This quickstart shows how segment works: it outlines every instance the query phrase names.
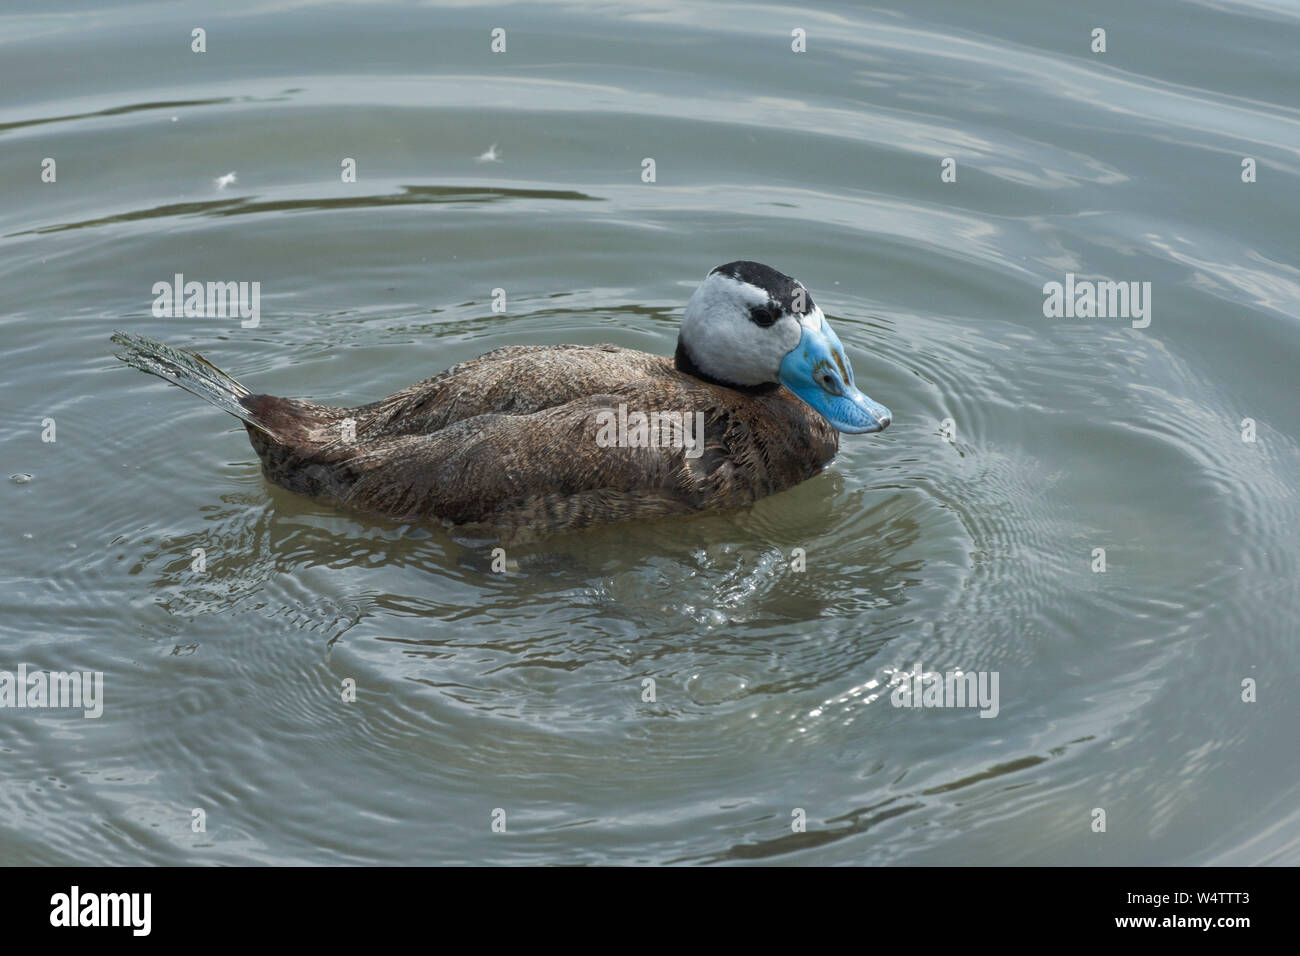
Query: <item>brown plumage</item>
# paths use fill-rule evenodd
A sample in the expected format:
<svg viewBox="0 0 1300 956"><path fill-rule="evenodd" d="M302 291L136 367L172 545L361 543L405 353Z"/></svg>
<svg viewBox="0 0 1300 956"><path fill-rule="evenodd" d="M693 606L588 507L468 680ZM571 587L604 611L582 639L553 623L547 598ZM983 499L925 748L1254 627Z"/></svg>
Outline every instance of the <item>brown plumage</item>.
<svg viewBox="0 0 1300 956"><path fill-rule="evenodd" d="M673 359L608 345L508 347L492 351L372 404L347 409L247 392L201 358L143 338L118 334L113 341L124 347L123 360L212 400L203 390L220 384L240 407L225 409L243 418L267 479L289 490L330 500L356 510L402 520L431 519L510 539L582 527L593 523L741 507L816 475L836 453L839 435L814 411L782 387L754 394L708 382L676 369ZM698 457L688 458L684 447L599 447L598 412L617 413L621 402L630 411L704 412L705 449ZM196 366L205 381L192 381Z"/></svg>

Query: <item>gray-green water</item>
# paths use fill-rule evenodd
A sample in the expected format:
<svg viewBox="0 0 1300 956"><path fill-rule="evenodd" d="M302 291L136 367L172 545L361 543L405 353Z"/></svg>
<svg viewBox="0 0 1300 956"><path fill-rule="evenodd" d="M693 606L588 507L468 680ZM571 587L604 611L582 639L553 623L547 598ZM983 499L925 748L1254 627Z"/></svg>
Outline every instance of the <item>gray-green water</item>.
<svg viewBox="0 0 1300 956"><path fill-rule="evenodd" d="M0 19L0 453L4 456L0 670L103 671L104 714L0 709L0 863L669 863L1300 863L1297 430L1300 5L1278 2L820 4L818 8L648 1L589 5L257 4L7 5ZM267 486L235 420L110 358L114 327L197 349L257 390L355 405L506 343L606 342L670 353L682 303L710 267L739 257L761 260L802 278L835 324L865 391L895 412L887 433L848 438L824 475L739 513L593 531L517 550L510 574L493 574L489 546L459 544L442 531L355 519ZM889 680L916 666L999 673L999 713L892 707ZM152 316L154 282L186 279L261 282L261 322ZM1151 282L1151 320L1045 318L1043 284L1078 279ZM1107 29L1107 52L1090 52L1092 28ZM357 183L340 181L344 158L357 160ZM206 29L206 53L191 52L192 28Z"/></svg>

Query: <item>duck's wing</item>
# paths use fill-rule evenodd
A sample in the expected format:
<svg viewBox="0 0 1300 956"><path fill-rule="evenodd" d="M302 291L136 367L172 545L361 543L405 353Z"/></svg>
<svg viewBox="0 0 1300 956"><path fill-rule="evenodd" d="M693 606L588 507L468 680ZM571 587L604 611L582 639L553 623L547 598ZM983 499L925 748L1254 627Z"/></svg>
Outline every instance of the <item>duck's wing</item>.
<svg viewBox="0 0 1300 956"><path fill-rule="evenodd" d="M466 418L427 434L394 436L358 449L358 454L339 469L337 495L351 507L399 518L437 518L457 524L498 524L555 528L580 527L597 520L682 513L697 509L684 448L604 447L597 441L604 413L618 414L619 396L593 395L524 415L492 413Z"/></svg>
<svg viewBox="0 0 1300 956"><path fill-rule="evenodd" d="M388 437L432 434L455 423L490 414L526 415L562 405L616 386L663 374L670 362L662 357L609 345L559 345L555 346L514 346L497 349L451 367L437 376L414 385L380 401L355 410L358 439L373 441Z"/></svg>
<svg viewBox="0 0 1300 956"><path fill-rule="evenodd" d="M431 518L477 526L507 537L581 527L594 523L744 506L765 495L787 488L819 471L836 449L835 432L804 411L797 399L734 402L731 391L673 380L626 385L613 394L593 394L524 415L491 413L463 419L429 434L394 436L357 449L357 455L337 465L335 495L354 508L404 519ZM693 434L691 415L703 414L703 452L689 455L681 444L643 447L610 446L608 426L621 414L629 409L679 410L687 416L686 434Z"/></svg>

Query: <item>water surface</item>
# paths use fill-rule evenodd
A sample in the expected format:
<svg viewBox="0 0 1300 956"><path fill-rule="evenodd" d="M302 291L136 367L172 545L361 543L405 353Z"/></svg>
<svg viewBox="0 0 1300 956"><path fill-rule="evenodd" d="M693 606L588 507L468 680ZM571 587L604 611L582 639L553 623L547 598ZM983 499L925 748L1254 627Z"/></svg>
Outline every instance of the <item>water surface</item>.
<svg viewBox="0 0 1300 956"><path fill-rule="evenodd" d="M1293 3L977 4L766 6L651 1L507 6L366 3L96 4L61 14L20 2L0 17L0 290L0 442L5 464L0 566L0 669L103 671L106 707L97 721L64 711L0 710L0 863L410 863L1171 864L1300 862L1297 768L1297 389L1300 301L1294 222L1300 210L1300 7ZM593 530L511 550L507 574L492 572L491 543L459 541L442 530L357 519L267 485L236 421L111 359L108 335L119 327L197 350L259 391L357 405L503 344L606 342L670 354L682 304L710 267L739 257L768 262L806 282L843 339L863 389L895 412L888 432L849 438L825 474L744 511ZM261 282L261 321L153 317L151 286L173 277ZM921 667L999 673L999 714L891 706L889 682ZM1152 320L1045 318L1044 283L1078 278L1152 283ZM1107 53L1089 51L1093 27L1107 28ZM192 28L206 29L207 53L190 51ZM343 158L357 160L357 183L340 181ZM1256 160L1258 182L1242 183L1242 158ZM57 160L57 182L40 181L43 158ZM792 29L807 31L807 53L791 52Z"/></svg>

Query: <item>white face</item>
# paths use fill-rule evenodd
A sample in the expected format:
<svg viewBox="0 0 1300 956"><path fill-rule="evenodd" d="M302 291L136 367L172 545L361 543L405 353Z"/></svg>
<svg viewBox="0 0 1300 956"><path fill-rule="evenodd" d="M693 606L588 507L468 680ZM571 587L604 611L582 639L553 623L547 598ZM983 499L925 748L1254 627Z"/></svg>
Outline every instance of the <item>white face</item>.
<svg viewBox="0 0 1300 956"><path fill-rule="evenodd" d="M777 382L782 359L799 344L803 325L820 332L824 314L814 305L801 317L775 302L767 290L715 271L705 279L687 303L680 331L680 338L698 367L712 377L740 385L751 386ZM779 318L766 328L753 320L750 309L769 307Z"/></svg>

